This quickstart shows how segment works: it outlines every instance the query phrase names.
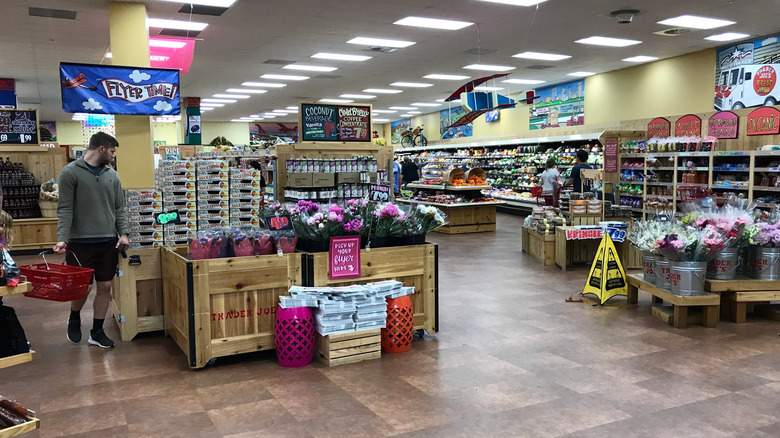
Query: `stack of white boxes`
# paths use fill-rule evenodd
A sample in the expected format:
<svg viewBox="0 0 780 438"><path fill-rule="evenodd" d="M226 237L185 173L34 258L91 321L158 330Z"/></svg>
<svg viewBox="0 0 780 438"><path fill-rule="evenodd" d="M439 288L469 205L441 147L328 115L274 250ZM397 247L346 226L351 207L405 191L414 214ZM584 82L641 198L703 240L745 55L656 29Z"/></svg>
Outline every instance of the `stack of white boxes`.
<svg viewBox="0 0 780 438"><path fill-rule="evenodd" d="M129 190L125 192L127 218L129 227L130 249L150 248L162 246L163 242L163 231L162 226L156 224L155 214L163 211L163 206L161 193L157 190L147 191L135 191Z"/></svg>
<svg viewBox="0 0 780 438"><path fill-rule="evenodd" d="M166 245L188 244L188 239L195 236L196 228L196 176L195 163L187 161L166 161L161 161L156 173L156 186L162 193L163 208L167 212L177 211L181 219L181 224L164 224L164 241Z"/></svg>
<svg viewBox="0 0 780 438"><path fill-rule="evenodd" d="M246 225L250 225L256 227L260 225L261 217L260 219L261 201L263 195L261 185L261 172L253 169L246 169L230 168L230 206L229 210L230 226L237 227Z"/></svg>
<svg viewBox="0 0 780 438"><path fill-rule="evenodd" d="M229 186L229 163L225 160L198 160L196 164L197 174L197 227L199 231L228 226L229 222L230 201Z"/></svg>

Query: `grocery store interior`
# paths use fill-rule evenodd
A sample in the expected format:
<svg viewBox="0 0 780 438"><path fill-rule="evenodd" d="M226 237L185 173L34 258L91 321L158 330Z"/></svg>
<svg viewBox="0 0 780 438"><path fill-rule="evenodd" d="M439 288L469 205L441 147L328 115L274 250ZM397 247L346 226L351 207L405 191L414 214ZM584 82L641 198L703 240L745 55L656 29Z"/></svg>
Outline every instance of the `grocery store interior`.
<svg viewBox="0 0 780 438"><path fill-rule="evenodd" d="M778 13L759 0L658 1L654 2L535 0L392 0L384 2L301 0L5 0L0 18L0 226L7 251L22 271L19 285L0 286L3 327L23 326L23 352L5 353L7 335L0 334L0 438L83 436L313 436L601 437L606 436L780 437L780 324L780 111ZM87 144L96 132L108 132L120 142L113 164L123 184L130 245L120 257L104 329L114 348L100 348L85 341L93 314L93 291L80 314L85 340L69 342L67 302L90 292L90 286L68 284L74 274L58 255L39 256L58 242L58 176L64 166L88 153ZM153 92L135 83L173 85L171 96L112 97L111 80L140 94ZM52 274L48 263L66 268L61 278ZM348 248L356 258L336 256L338 248Z"/></svg>

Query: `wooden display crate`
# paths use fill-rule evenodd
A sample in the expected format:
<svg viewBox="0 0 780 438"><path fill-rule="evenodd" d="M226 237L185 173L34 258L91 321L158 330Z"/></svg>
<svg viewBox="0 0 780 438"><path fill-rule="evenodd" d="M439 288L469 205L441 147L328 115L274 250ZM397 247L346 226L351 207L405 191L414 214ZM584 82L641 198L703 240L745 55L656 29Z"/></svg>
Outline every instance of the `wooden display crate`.
<svg viewBox="0 0 780 438"><path fill-rule="evenodd" d="M528 253L534 258L545 266L552 265L555 263L555 234L542 234L534 230L530 229L527 231L528 237Z"/></svg>
<svg viewBox="0 0 780 438"><path fill-rule="evenodd" d="M521 234L521 238L522 252L527 253L529 253L529 232L530 228L524 226L522 229Z"/></svg>
<svg viewBox="0 0 780 438"><path fill-rule="evenodd" d="M3 429L0 429L0 438L9 438L19 436L31 432L40 428L40 420L37 418L29 418L29 421L15 426Z"/></svg>
<svg viewBox="0 0 780 438"><path fill-rule="evenodd" d="M415 288L415 292L411 297L414 314L414 329L434 333L438 332L438 246L434 244L381 248L374 248L369 251L361 249L361 278L330 280L328 276L328 253L305 253L304 260L303 284L307 286L340 286L385 280L396 280Z"/></svg>
<svg viewBox="0 0 780 438"><path fill-rule="evenodd" d="M721 317L728 319L732 322L737 323L744 323L750 306L780 300L780 281L763 280L741 277L732 280L719 280L705 279L705 290L712 292L721 294Z"/></svg>
<svg viewBox="0 0 780 438"><path fill-rule="evenodd" d="M346 333L323 336L316 333L315 346L315 352L320 361L324 363L328 366L333 366L358 362L366 360L377 359L381 357L381 329L372 329Z"/></svg>
<svg viewBox="0 0 780 438"><path fill-rule="evenodd" d="M128 258L119 258L118 269L121 274L115 277L112 282L112 311L119 328L122 341L130 341L139 333L163 330L163 304L161 254L162 248L152 248L150 249L130 249L126 251ZM132 256L140 257L141 264L136 266L129 265Z"/></svg>
<svg viewBox="0 0 780 438"><path fill-rule="evenodd" d="M492 231L496 231L496 205L475 205L451 207L438 206L448 217L448 223L433 231L449 234L455 234L470 233Z"/></svg>
<svg viewBox="0 0 780 438"><path fill-rule="evenodd" d="M14 251L39 249L43 250L50 249L57 243L57 227L58 219L56 218L47 218L15 219L13 225L13 243L9 248Z"/></svg>
<svg viewBox="0 0 780 438"><path fill-rule="evenodd" d="M282 257L271 255L214 259L193 261L188 258L187 248L167 249L161 250L162 262L165 330L185 353L191 368L201 368L214 358L275 348L274 341L275 314L280 295L287 295L290 285L301 285L302 253L286 254Z"/></svg>
<svg viewBox="0 0 780 438"><path fill-rule="evenodd" d="M660 308L652 313L678 328L685 328L691 322L688 318L689 308L693 306L702 306L701 325L711 328L716 326L719 318L720 298L718 294L707 292L703 295L691 296L683 296L672 294L669 290L661 289L650 283L646 282L641 274L628 274L626 278L628 285L627 303L632 304L638 304L638 291L641 289L653 296L653 303L661 303L665 301L673 305L672 313L668 321L663 315Z"/></svg>

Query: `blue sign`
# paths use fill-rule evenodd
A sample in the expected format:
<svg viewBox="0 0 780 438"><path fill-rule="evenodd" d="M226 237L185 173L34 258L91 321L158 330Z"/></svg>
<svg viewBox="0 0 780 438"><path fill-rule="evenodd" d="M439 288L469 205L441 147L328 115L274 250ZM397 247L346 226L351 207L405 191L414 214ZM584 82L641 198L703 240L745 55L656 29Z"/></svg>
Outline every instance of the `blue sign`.
<svg viewBox="0 0 780 438"><path fill-rule="evenodd" d="M0 78L0 107L11 108L16 108L15 80L8 78Z"/></svg>
<svg viewBox="0 0 780 438"><path fill-rule="evenodd" d="M156 115L180 115L179 92L179 70L174 70L139 67L122 67L60 63L61 93L64 112L74 112L98 114Z"/></svg>
<svg viewBox="0 0 780 438"><path fill-rule="evenodd" d="M607 227L606 230L613 242L622 242L624 241L627 234L627 232L623 229L614 228L610 227Z"/></svg>

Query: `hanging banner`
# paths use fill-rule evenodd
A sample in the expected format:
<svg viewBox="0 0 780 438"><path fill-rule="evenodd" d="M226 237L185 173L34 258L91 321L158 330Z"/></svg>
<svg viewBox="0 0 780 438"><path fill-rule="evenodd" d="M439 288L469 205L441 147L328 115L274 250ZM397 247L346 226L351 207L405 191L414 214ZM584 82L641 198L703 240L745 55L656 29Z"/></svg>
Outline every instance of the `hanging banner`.
<svg viewBox="0 0 780 438"><path fill-rule="evenodd" d="M762 107L751 112L747 117L747 127L746 132L748 136L761 135L771 135L780 133L780 111L772 107Z"/></svg>
<svg viewBox="0 0 780 438"><path fill-rule="evenodd" d="M720 139L734 139L738 137L739 117L731 111L722 111L711 116L708 122L708 136Z"/></svg>
<svg viewBox="0 0 780 438"><path fill-rule="evenodd" d="M616 249L608 234L605 234L599 247L596 253L596 257L589 273L587 282L582 294L593 294L597 296L601 305L614 296L619 295L627 296L628 287L624 270Z"/></svg>
<svg viewBox="0 0 780 438"><path fill-rule="evenodd" d="M16 108L15 80L10 78L0 78L0 108Z"/></svg>
<svg viewBox="0 0 780 438"><path fill-rule="evenodd" d="M62 104L65 112L80 112L104 114L147 115L180 115L179 90L179 71L138 67L122 67L60 63L60 73Z"/></svg>
<svg viewBox="0 0 780 438"><path fill-rule="evenodd" d="M675 123L675 136L682 137L701 137L701 118L695 115L690 114L680 117Z"/></svg>
<svg viewBox="0 0 780 438"><path fill-rule="evenodd" d="M777 59L780 55L780 39L775 35L769 37L723 47L717 49L716 78L714 94L714 109L719 110L727 110L763 106L776 105L780 100L780 88L778 84L778 76L780 72L780 64Z"/></svg>
<svg viewBox="0 0 780 438"><path fill-rule="evenodd" d="M361 237L359 236L330 237L329 260L329 278L334 279L357 278L361 276L360 249L361 241Z"/></svg>
<svg viewBox="0 0 780 438"><path fill-rule="evenodd" d="M657 137L660 138L667 138L671 136L671 126L670 121L664 118L659 117L652 120L648 123L647 132L648 139Z"/></svg>
<svg viewBox="0 0 780 438"><path fill-rule="evenodd" d="M606 137L604 147L604 171L607 173L614 173L618 172L618 137Z"/></svg>

